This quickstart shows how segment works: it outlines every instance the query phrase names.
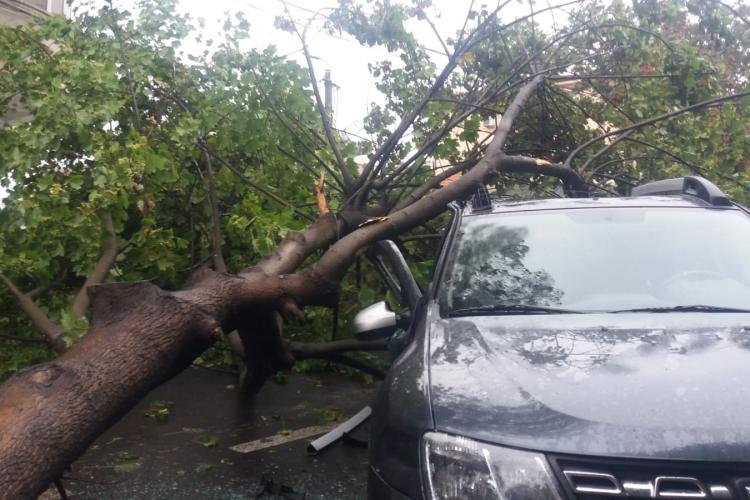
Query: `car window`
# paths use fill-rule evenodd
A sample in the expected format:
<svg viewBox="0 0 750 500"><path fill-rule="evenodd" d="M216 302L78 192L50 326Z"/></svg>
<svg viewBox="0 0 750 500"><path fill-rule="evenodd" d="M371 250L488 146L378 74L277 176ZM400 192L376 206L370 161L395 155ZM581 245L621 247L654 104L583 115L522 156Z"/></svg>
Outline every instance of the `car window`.
<svg viewBox="0 0 750 500"><path fill-rule="evenodd" d="M414 278L422 290L427 290L432 282L438 261L453 222L454 212L446 212L431 222L428 227L422 228L410 235L401 238L404 256Z"/></svg>
<svg viewBox="0 0 750 500"><path fill-rule="evenodd" d="M645 307L667 307L698 304L728 307L750 308L750 218L738 211L685 208L632 208L577 209L498 214L466 217L457 237L443 289L442 305L449 310L496 305L526 305L549 306L585 311L603 311Z"/></svg>

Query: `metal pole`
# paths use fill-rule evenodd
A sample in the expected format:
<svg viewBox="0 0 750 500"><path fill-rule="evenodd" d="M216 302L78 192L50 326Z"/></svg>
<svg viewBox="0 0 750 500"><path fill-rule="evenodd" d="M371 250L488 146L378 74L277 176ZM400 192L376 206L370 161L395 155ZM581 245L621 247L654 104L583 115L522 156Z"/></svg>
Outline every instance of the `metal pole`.
<svg viewBox="0 0 750 500"><path fill-rule="evenodd" d="M325 99L324 104L326 113L331 121L333 120L333 87L334 85L331 78L331 71L326 69L324 76Z"/></svg>

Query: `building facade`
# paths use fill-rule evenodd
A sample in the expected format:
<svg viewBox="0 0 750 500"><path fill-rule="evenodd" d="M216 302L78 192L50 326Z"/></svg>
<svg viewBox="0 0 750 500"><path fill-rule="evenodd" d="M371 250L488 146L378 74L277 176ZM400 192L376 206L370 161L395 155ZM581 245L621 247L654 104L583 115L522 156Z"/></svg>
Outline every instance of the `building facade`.
<svg viewBox="0 0 750 500"><path fill-rule="evenodd" d="M64 8L65 0L0 0L0 25L13 26L17 26L27 21L31 18L50 15L64 15ZM17 96L11 103L11 109L16 108L12 111L3 113L0 117L0 128L7 124L11 125L28 120L29 116L22 108L19 103ZM3 65L0 53L0 69Z"/></svg>
<svg viewBox="0 0 750 500"><path fill-rule="evenodd" d="M0 0L0 25L6 25L15 26L24 22L32 17L48 15L64 15L64 8L65 0Z"/></svg>

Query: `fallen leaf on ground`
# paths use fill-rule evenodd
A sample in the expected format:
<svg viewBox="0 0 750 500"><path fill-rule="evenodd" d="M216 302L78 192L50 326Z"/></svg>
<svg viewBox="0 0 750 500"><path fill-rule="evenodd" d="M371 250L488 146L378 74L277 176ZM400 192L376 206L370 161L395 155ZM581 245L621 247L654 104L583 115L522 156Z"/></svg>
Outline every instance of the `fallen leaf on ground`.
<svg viewBox="0 0 750 500"><path fill-rule="evenodd" d="M218 445L219 443L219 438L215 436L211 436L206 439L205 440L200 442L201 445L208 448L209 447L214 447Z"/></svg>
<svg viewBox="0 0 750 500"><path fill-rule="evenodd" d="M214 468L214 465L205 463L201 463L200 465L199 463L195 470L197 472L205 472Z"/></svg>

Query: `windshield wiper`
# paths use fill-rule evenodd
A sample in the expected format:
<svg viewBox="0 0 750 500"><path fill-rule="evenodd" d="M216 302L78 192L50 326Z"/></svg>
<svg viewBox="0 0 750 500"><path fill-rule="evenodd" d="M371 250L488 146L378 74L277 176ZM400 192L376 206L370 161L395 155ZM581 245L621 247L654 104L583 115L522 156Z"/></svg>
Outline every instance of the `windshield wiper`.
<svg viewBox="0 0 750 500"><path fill-rule="evenodd" d="M678 305L680 306L664 307L652 307L628 309L610 311L608 312L615 313L642 312L664 313L677 312L715 312L719 313L723 312L732 313L730 312L746 313L750 313L750 309L704 305Z"/></svg>
<svg viewBox="0 0 750 500"><path fill-rule="evenodd" d="M480 306L453 310L449 312L447 316L467 316L490 315L513 315L536 314L580 314L580 311L542 306L519 304L513 305L494 305Z"/></svg>

